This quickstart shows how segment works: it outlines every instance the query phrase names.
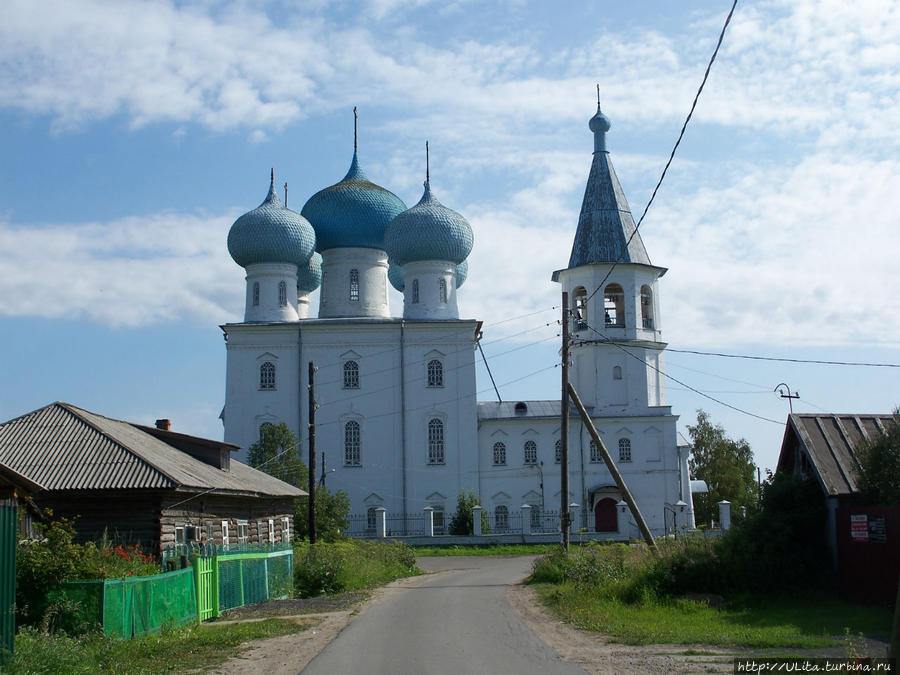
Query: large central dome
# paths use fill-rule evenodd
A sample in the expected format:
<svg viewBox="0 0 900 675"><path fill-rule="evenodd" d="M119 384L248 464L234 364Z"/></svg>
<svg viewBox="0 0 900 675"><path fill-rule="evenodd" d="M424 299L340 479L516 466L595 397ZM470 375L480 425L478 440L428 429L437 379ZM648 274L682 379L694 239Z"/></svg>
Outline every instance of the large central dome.
<svg viewBox="0 0 900 675"><path fill-rule="evenodd" d="M371 182L359 166L356 151L354 153L350 169L341 181L314 194L305 204L300 213L314 226L316 234L316 249L320 252L330 249L356 247L384 250L384 232L393 218L407 209L403 201L393 193Z"/></svg>

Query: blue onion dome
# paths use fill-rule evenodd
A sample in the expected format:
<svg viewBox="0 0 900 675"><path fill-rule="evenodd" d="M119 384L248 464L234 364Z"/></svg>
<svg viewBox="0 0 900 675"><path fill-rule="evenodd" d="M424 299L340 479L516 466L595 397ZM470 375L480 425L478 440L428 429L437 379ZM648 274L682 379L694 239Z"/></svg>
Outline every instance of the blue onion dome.
<svg viewBox="0 0 900 675"><path fill-rule="evenodd" d="M457 289L461 287L467 278L469 269L468 262L469 261L465 260L457 266L456 271L456 287Z"/></svg>
<svg viewBox="0 0 900 675"><path fill-rule="evenodd" d="M391 260L389 260L388 279L391 284L397 291L402 293L405 288L405 280L402 267L396 264Z"/></svg>
<svg viewBox="0 0 900 675"><path fill-rule="evenodd" d="M303 207L301 214L311 222L316 232L317 244L316 248L319 252L333 248L357 247L384 250L384 233L392 219L407 208L403 201L391 192L371 182L359 166L355 151L351 166L345 177L339 182L314 194Z"/></svg>
<svg viewBox="0 0 900 675"><path fill-rule="evenodd" d="M474 239L471 227L462 215L442 205L431 193L429 181L426 181L424 194L419 202L393 219L385 234L385 249L392 260L398 265L404 265L410 262L432 260L450 261L458 265L467 258L473 247Z"/></svg>
<svg viewBox="0 0 900 675"><path fill-rule="evenodd" d="M322 257L318 252L314 252L311 257L307 265L298 268L297 285L298 292L311 292L316 290L321 285L322 277L322 271L321 267L322 261Z"/></svg>
<svg viewBox="0 0 900 675"><path fill-rule="evenodd" d="M227 245L230 254L237 264L245 268L250 265L261 263L288 263L303 267L307 265L316 243L315 232L308 220L296 212L285 207L275 191L273 174L268 194L260 206L240 216L233 224L228 234Z"/></svg>
<svg viewBox="0 0 900 675"><path fill-rule="evenodd" d="M604 133L609 131L611 127L611 123L608 117L600 110L600 107L598 103L597 113L589 120L589 128L593 133L602 132Z"/></svg>

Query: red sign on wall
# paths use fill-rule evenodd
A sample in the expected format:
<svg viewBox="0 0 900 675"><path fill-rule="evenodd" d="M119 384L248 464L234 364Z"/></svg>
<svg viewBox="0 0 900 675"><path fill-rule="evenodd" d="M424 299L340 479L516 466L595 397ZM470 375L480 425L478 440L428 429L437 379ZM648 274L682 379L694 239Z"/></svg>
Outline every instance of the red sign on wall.
<svg viewBox="0 0 900 675"><path fill-rule="evenodd" d="M868 541L868 518L866 514L862 514L860 515L850 515L850 536L853 541Z"/></svg>

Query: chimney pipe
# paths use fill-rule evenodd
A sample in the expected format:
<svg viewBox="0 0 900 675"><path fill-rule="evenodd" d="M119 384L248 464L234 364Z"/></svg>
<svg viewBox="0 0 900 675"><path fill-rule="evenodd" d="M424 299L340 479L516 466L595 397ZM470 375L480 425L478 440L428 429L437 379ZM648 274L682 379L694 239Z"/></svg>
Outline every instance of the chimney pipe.
<svg viewBox="0 0 900 675"><path fill-rule="evenodd" d="M156 419L155 424L156 428L161 430L170 431L172 426L170 419Z"/></svg>

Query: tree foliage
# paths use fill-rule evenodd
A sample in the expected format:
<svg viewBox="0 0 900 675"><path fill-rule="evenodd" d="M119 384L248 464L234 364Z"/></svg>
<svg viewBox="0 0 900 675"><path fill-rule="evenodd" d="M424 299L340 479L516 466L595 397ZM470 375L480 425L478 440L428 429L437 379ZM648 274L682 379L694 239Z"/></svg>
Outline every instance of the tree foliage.
<svg viewBox="0 0 900 675"><path fill-rule="evenodd" d="M869 501L875 504L900 504L900 411L895 410L892 422L886 426L886 430L875 437L861 442L855 450L860 464L860 476L859 487Z"/></svg>
<svg viewBox="0 0 900 675"><path fill-rule="evenodd" d="M699 524L708 523L719 516L717 503L722 500L730 501L733 513L741 506L750 506L756 503L758 495L753 454L749 445L743 438L736 441L728 438L722 425L713 425L705 411L697 410L697 425L687 427L693 444L689 465L692 478L705 481L709 489L707 494L694 495L695 520Z"/></svg>
<svg viewBox="0 0 900 675"><path fill-rule="evenodd" d="M462 489L458 495L457 504L457 509L449 525L449 534L456 535L466 536L474 534L474 515L473 507L477 505L480 506L480 501L473 490ZM482 509L481 516L482 533L487 534L490 528L486 512Z"/></svg>
<svg viewBox="0 0 900 675"><path fill-rule="evenodd" d="M350 506L349 496L343 490L331 491L324 486L319 486L316 490L316 513L317 535L318 539L330 542L336 541L349 526L349 521L348 517ZM305 539L309 537L308 508L308 500L299 500L295 512L295 532L297 537Z"/></svg>
<svg viewBox="0 0 900 675"><path fill-rule="evenodd" d="M261 438L248 449L248 464L301 489L308 490L309 470L302 458L297 437L284 422L274 425L266 425L261 429ZM340 532L348 528L349 496L343 491L329 491L323 486L316 490L316 516L318 536L327 541L332 541L340 536ZM309 534L308 511L308 499L299 499L295 505L294 521L295 535L299 538L307 538Z"/></svg>
<svg viewBox="0 0 900 675"><path fill-rule="evenodd" d="M260 439L251 446L248 451L248 464L292 485L305 490L308 486L308 472L307 465L303 462L299 448L299 440L286 424L282 422L276 425L270 424L264 425L261 429Z"/></svg>

